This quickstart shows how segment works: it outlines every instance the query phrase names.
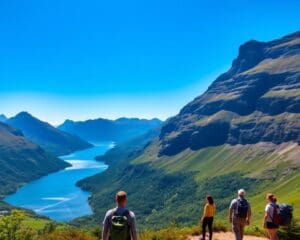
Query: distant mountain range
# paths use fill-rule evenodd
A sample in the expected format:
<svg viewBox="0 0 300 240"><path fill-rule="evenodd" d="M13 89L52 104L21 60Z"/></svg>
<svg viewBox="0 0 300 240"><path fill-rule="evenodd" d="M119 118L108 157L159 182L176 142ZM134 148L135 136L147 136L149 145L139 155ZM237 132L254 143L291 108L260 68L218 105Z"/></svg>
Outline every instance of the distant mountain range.
<svg viewBox="0 0 300 240"><path fill-rule="evenodd" d="M59 125L58 128L59 129L78 136L83 139L90 141L111 141L120 142L128 140L136 137L145 133L151 129L158 127L162 122L158 119L154 119L156 118L150 120L134 118L120 118L116 120L111 120L99 118L99 119L75 122L70 120L66 120L63 124Z"/></svg>
<svg viewBox="0 0 300 240"><path fill-rule="evenodd" d="M46 122L41 121L30 114L26 112L21 112L15 116L6 120L6 123L22 131L25 136L33 142L39 145L44 149L49 152L57 156L68 154L74 151L88 148L93 145L83 140L76 136L72 135L57 128L53 126Z"/></svg>
<svg viewBox="0 0 300 240"><path fill-rule="evenodd" d="M175 223L185 225L196 224L201 214L201 205L206 194L212 194L218 207L218 218L226 219L229 204L239 188L245 188L252 205L254 216L253 227L260 227L265 201L265 193L274 192L278 197L278 201L292 204L296 210L300 208L300 94L300 31L277 40L267 42L249 41L240 47L238 57L234 60L230 69L215 80L205 93L186 105L178 114L165 122L156 137L146 137L138 143L131 142L110 151L100 159L112 164L106 172L79 182L79 186L93 193L90 200L95 215L88 220L97 222L105 213L106 209L113 206L112 200L116 191L122 189L128 192L129 200L129 208L134 210L139 218L139 223L146 227L159 228ZM300 217L300 211L295 211L295 218ZM132 150L134 143L137 149Z"/></svg>
<svg viewBox="0 0 300 240"><path fill-rule="evenodd" d="M26 139L20 131L4 123L0 123L0 194L0 198L5 194L15 191L19 186L51 172L57 171L66 167L70 165L69 164L57 158L43 150L41 147Z"/></svg>

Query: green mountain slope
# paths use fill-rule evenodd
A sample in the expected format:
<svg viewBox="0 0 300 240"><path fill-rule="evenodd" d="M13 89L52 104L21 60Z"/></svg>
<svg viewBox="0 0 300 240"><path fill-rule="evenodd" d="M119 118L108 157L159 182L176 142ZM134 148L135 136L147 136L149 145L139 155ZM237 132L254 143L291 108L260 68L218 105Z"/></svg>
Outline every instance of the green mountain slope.
<svg viewBox="0 0 300 240"><path fill-rule="evenodd" d="M22 112L13 117L8 119L7 122L10 125L16 128L21 130L26 137L35 143L39 145L47 151L57 156L64 155L68 154L74 151L83 149L88 148L92 146L91 144L75 136L63 131L56 128L51 125L36 118L26 112Z"/></svg>
<svg viewBox="0 0 300 240"><path fill-rule="evenodd" d="M245 188L254 210L254 226L260 227L265 201L265 193L272 192L277 193L279 202L287 202L295 206L295 217L300 217L300 184L300 79L300 32L266 43L251 41L241 46L238 57L234 60L231 68L214 81L205 93L186 105L175 117L171 118L163 125L159 135L148 144L140 145L140 151L131 157L128 149L124 148L118 153L124 157L118 157L120 162L114 161L117 157L108 154L103 158L112 164L106 173L81 181L78 185L93 192L90 201L95 213L94 219L102 219L106 209L113 206L113 196L116 191L123 189L129 193L129 207L135 210L139 221L143 227L162 227L175 222L184 225L196 224L202 211L203 201L206 194L212 194L216 200L219 219L225 219L231 199L236 197L236 191L240 188Z"/></svg>
<svg viewBox="0 0 300 240"><path fill-rule="evenodd" d="M70 165L69 164L53 156L46 152L40 147L25 138L21 132L3 123L0 123L0 166L1 164L0 173L0 197L14 191L21 185L51 172L57 171L66 167Z"/></svg>

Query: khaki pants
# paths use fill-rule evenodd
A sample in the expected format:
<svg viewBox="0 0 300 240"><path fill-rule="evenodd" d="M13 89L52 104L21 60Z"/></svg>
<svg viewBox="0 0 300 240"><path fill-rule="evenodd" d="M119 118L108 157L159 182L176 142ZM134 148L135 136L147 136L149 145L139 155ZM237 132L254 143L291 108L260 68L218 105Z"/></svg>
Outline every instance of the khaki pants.
<svg viewBox="0 0 300 240"><path fill-rule="evenodd" d="M232 229L235 236L235 239L238 240L243 240L244 230L245 225L246 227L246 220L247 219L243 218L234 217L232 223Z"/></svg>

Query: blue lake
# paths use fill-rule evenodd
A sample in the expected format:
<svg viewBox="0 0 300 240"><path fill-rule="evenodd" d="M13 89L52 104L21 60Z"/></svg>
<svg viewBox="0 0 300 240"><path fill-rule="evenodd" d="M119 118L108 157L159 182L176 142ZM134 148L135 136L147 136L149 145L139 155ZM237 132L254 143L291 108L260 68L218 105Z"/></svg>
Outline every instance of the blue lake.
<svg viewBox="0 0 300 240"><path fill-rule="evenodd" d="M113 147L113 143L109 142L96 143L94 147L86 150L78 151L60 158L70 163L72 166L58 172L49 174L22 187L15 193L6 197L4 201L12 205L33 210L34 211L39 214L47 216L58 221L68 221L80 216L92 214L92 212L88 202L89 193L81 190L80 188L76 187L76 183L80 180L104 171L107 169L107 165L94 159L95 156L103 155L108 150Z"/></svg>

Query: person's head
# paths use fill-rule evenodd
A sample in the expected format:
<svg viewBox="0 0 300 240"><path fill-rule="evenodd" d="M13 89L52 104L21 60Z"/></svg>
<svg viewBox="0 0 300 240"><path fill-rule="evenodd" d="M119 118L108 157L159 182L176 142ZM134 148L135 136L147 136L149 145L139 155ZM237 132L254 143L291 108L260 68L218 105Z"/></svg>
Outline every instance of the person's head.
<svg viewBox="0 0 300 240"><path fill-rule="evenodd" d="M125 207L127 202L127 193L124 191L119 191L118 193L117 191L116 198L116 202L119 208L120 207Z"/></svg>
<svg viewBox="0 0 300 240"><path fill-rule="evenodd" d="M270 193L268 194L267 194L266 198L268 202L272 203L276 203L277 199L274 194Z"/></svg>
<svg viewBox="0 0 300 240"><path fill-rule="evenodd" d="M213 203L214 205L214 201L212 197L213 196L208 195L206 197L206 201L207 203L212 205Z"/></svg>
<svg viewBox="0 0 300 240"><path fill-rule="evenodd" d="M238 189L238 197L243 198L246 196L246 193L244 189L240 189L239 191Z"/></svg>

